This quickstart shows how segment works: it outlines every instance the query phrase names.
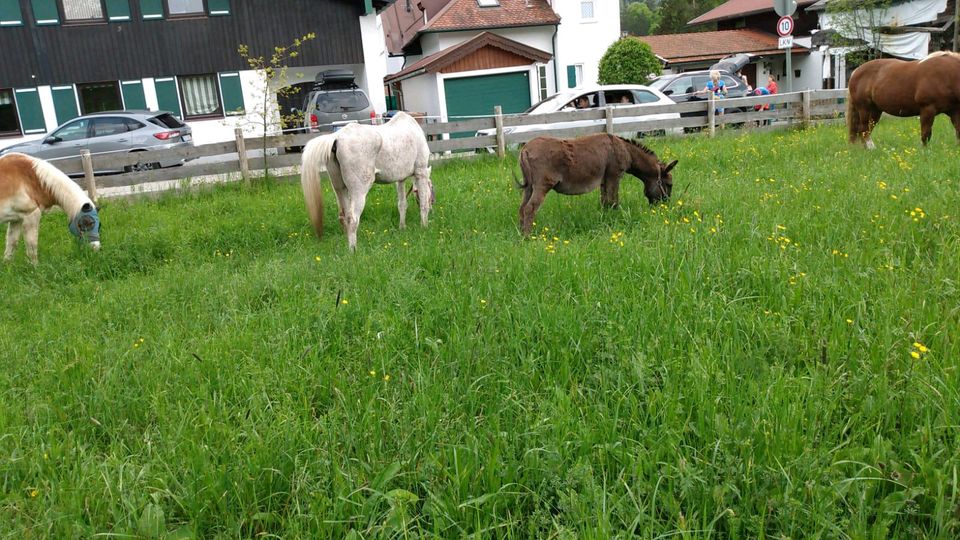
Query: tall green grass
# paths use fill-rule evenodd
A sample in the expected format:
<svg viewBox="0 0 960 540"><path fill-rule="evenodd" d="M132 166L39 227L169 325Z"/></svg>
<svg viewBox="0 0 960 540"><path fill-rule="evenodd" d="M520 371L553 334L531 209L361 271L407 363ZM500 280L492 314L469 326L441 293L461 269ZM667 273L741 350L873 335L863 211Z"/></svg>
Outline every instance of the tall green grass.
<svg viewBox="0 0 960 540"><path fill-rule="evenodd" d="M671 204L650 208L637 181L624 180L619 211L601 211L598 193L576 198L550 194L536 219L535 238L522 240L516 226L519 195L510 185L516 158L447 161L433 167L438 201L428 229L420 229L412 203L407 231L398 230L393 188L375 187L363 216L357 254L348 253L327 184L328 235L312 238L298 184L232 186L157 200L103 203L103 251L94 255L72 243L62 213L43 218L39 267L18 259L0 267L0 530L6 538L154 537L167 538L491 538L891 538L955 538L960 532L958 477L960 278L960 154L948 122L939 120L930 147L920 148L917 121L883 120L875 134L876 152L847 146L842 125L795 131L648 140L661 159L679 159Z"/></svg>

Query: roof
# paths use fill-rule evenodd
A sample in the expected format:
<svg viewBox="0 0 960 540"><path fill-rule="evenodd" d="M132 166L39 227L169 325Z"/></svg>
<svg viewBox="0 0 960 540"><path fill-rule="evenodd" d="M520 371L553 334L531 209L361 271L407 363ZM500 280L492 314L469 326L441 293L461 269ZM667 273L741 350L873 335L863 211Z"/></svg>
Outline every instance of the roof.
<svg viewBox="0 0 960 540"><path fill-rule="evenodd" d="M551 54L490 32L483 32L468 40L421 59L409 66L384 78L385 83L395 82L424 73L435 73L485 47L492 47L506 51L530 60L530 62L546 62L553 58Z"/></svg>
<svg viewBox="0 0 960 540"><path fill-rule="evenodd" d="M688 22L687 25L694 25L720 21L759 13L772 12L774 9L772 0L730 0ZM798 7L814 4L818 0L797 0Z"/></svg>
<svg viewBox="0 0 960 540"><path fill-rule="evenodd" d="M737 29L720 31L644 36L635 38L648 44L656 55L670 64L688 63L714 60L737 53L745 53L753 55L772 55L785 54L785 50L778 49L778 36L753 29ZM808 52L804 47L794 47L791 52Z"/></svg>
<svg viewBox="0 0 960 540"><path fill-rule="evenodd" d="M391 54L399 54L423 33L468 30L483 30L487 29L560 24L560 18L553 10L547 0L499 0L499 5L490 7L481 7L476 0L399 0L383 12L382 18L388 49Z"/></svg>

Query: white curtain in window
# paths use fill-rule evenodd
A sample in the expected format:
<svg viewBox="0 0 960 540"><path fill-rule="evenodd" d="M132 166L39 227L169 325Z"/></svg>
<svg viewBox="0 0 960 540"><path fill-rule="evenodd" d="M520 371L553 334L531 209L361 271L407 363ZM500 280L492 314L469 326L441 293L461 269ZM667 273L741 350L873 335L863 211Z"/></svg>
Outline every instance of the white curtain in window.
<svg viewBox="0 0 960 540"><path fill-rule="evenodd" d="M218 111L219 107L217 84L213 75L202 75L198 76L181 77L181 84L186 116L210 115Z"/></svg>
<svg viewBox="0 0 960 540"><path fill-rule="evenodd" d="M168 7L170 15L188 14L195 13L204 13L203 0L168 0Z"/></svg>
<svg viewBox="0 0 960 540"><path fill-rule="evenodd" d="M588 1L581 1L581 15L583 19L594 19L594 0L590 0Z"/></svg>
<svg viewBox="0 0 960 540"><path fill-rule="evenodd" d="M12 93L9 91L0 91L0 105L9 105L13 104Z"/></svg>
<svg viewBox="0 0 960 540"><path fill-rule="evenodd" d="M104 19L101 0L63 0L64 16L66 20L83 20Z"/></svg>

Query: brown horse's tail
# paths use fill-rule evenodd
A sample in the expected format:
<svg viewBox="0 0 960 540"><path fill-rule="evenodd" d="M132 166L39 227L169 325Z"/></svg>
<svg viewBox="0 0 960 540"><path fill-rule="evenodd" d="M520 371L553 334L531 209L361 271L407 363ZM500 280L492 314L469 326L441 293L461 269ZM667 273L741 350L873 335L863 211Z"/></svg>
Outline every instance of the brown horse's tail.
<svg viewBox="0 0 960 540"><path fill-rule="evenodd" d="M855 117L856 113L855 109L852 103L849 85L846 91L846 117L845 119L848 130L848 139L850 143L856 142L857 135L857 131L859 128L859 123Z"/></svg>
<svg viewBox="0 0 960 540"><path fill-rule="evenodd" d="M336 139L336 134L330 134L311 139L303 149L301 168L301 183L308 214L317 236L322 238L323 232L323 200L320 173L321 167L327 168L328 174L334 174L335 163L334 146Z"/></svg>
<svg viewBox="0 0 960 540"><path fill-rule="evenodd" d="M518 189L526 189L529 185L527 178L527 173L528 167L527 165L526 154L521 150L519 157L519 163L523 179L522 183L518 181L515 169L511 169L511 173L513 177L514 186Z"/></svg>

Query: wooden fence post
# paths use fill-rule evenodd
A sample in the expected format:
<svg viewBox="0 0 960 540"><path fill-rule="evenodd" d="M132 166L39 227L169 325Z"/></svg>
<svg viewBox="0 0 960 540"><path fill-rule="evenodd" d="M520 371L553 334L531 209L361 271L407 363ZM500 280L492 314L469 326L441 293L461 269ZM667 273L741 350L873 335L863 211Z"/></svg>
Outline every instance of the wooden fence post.
<svg viewBox="0 0 960 540"><path fill-rule="evenodd" d="M707 102L708 106L707 114L709 127L709 135L711 138L715 136L716 130L716 111L714 102L715 97L712 91L709 95Z"/></svg>
<svg viewBox="0 0 960 540"><path fill-rule="evenodd" d="M609 105L605 107L605 125L606 133L611 134L613 133L613 108Z"/></svg>
<svg viewBox="0 0 960 540"><path fill-rule="evenodd" d="M811 116L811 94L810 90L804 90L802 96L802 125L804 129L810 126Z"/></svg>
<svg viewBox="0 0 960 540"><path fill-rule="evenodd" d="M97 194L96 183L93 171L92 158L90 151L87 149L81 150L81 158L88 195L95 204L97 200Z"/></svg>
<svg viewBox="0 0 960 540"><path fill-rule="evenodd" d="M245 146L242 129L238 127L239 128L235 128L235 137L240 166L241 175L244 182L249 184L249 164Z"/></svg>
<svg viewBox="0 0 960 540"><path fill-rule="evenodd" d="M500 105L496 105L494 108L494 115L496 131L497 155L501 158L505 157L505 136L503 128L503 122L502 109Z"/></svg>

